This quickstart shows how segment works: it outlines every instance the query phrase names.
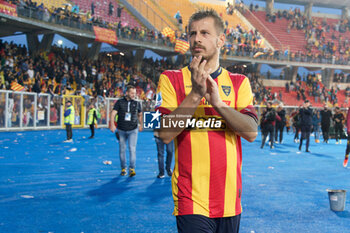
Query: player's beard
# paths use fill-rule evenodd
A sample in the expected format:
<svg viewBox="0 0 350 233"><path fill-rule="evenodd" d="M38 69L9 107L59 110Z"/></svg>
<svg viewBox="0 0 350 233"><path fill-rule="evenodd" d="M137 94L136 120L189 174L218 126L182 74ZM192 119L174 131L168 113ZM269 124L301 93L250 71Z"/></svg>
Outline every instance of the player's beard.
<svg viewBox="0 0 350 233"><path fill-rule="evenodd" d="M212 60L214 56L216 56L217 51L214 50L211 54L203 55L202 56L201 62L203 62L205 59L208 63L208 61ZM207 52L207 49L203 46L198 46L197 44L197 47L198 47L202 48L204 52ZM198 55L193 55L193 57L197 56ZM195 48L196 45L194 46Z"/></svg>

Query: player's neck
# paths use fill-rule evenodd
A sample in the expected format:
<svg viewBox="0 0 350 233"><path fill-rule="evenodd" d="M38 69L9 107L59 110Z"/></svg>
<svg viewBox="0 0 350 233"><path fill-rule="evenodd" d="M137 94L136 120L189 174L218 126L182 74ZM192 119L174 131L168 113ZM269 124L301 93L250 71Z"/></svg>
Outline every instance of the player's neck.
<svg viewBox="0 0 350 233"><path fill-rule="evenodd" d="M219 59L211 59L210 62L209 60L205 66L205 70L209 70L210 69L212 74L214 72L219 68L220 64L219 63Z"/></svg>

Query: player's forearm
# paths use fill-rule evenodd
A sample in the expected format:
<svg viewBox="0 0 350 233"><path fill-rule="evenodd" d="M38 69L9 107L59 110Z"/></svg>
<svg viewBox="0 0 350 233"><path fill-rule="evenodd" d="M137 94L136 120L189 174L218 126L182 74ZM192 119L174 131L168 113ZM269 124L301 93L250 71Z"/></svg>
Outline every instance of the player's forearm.
<svg viewBox="0 0 350 233"><path fill-rule="evenodd" d="M202 97L198 95L191 92L184 100L177 109L176 109L166 116L168 118L178 122L181 121L185 121L193 116L200 102ZM185 129L178 126L177 127L163 128L162 127L159 131L159 136L162 140L163 142L167 144L169 143Z"/></svg>
<svg viewBox="0 0 350 233"><path fill-rule="evenodd" d="M247 115L243 114L232 108L228 106L224 103L223 103L219 105L214 107L217 112L222 116L226 123L229 128L238 135L250 142L253 142L256 138L258 133L257 132L258 123L251 117Z"/></svg>
<svg viewBox="0 0 350 233"><path fill-rule="evenodd" d="M110 115L110 119L109 126L111 129L114 125L114 122L116 114L116 111L113 110Z"/></svg>
<svg viewBox="0 0 350 233"><path fill-rule="evenodd" d="M139 124L141 124L142 126L143 120L143 116L142 112L140 113L138 113L138 118Z"/></svg>

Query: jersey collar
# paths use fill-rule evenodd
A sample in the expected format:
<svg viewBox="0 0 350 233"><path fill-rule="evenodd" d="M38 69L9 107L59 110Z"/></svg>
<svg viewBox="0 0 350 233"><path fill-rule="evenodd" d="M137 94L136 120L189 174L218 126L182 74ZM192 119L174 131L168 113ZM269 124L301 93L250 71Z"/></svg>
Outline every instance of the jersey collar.
<svg viewBox="0 0 350 233"><path fill-rule="evenodd" d="M219 67L216 71L210 74L213 79L216 79L222 72L222 67Z"/></svg>
<svg viewBox="0 0 350 233"><path fill-rule="evenodd" d="M219 67L217 70L210 74L213 79L215 79L221 74L223 69L221 68L223 67ZM190 72L191 70L189 66L188 65L187 67Z"/></svg>

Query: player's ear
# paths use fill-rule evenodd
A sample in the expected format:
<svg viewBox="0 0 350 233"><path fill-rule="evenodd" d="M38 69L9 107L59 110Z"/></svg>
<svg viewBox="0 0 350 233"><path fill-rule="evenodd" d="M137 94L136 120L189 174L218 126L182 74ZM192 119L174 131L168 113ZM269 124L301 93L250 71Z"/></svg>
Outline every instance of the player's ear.
<svg viewBox="0 0 350 233"><path fill-rule="evenodd" d="M217 41L217 48L220 48L224 46L225 42L225 34L224 33L220 33L220 34Z"/></svg>

